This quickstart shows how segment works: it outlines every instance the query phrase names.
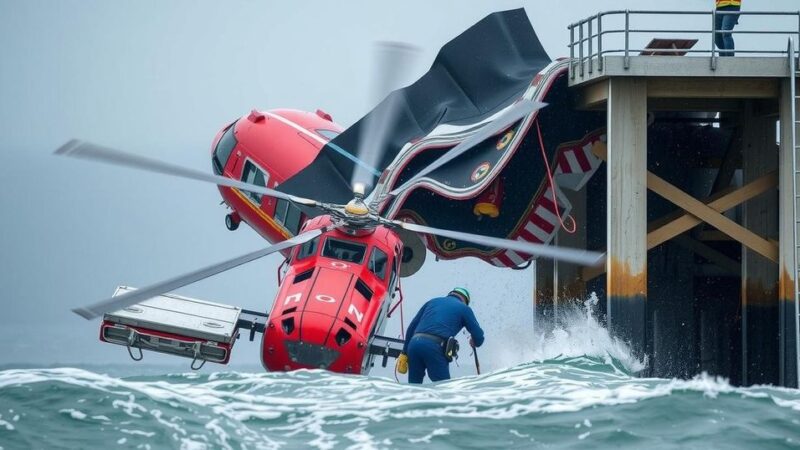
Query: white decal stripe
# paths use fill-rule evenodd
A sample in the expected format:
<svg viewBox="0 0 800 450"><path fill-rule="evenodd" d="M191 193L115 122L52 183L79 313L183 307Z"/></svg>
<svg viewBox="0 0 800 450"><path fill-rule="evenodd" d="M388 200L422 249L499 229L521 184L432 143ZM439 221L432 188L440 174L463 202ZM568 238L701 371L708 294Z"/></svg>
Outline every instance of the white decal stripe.
<svg viewBox="0 0 800 450"><path fill-rule="evenodd" d="M550 237L549 233L543 230L533 222L528 222L525 226L525 230L543 242Z"/></svg>
<svg viewBox="0 0 800 450"><path fill-rule="evenodd" d="M264 112L264 114L281 122L293 128L299 132L315 140L323 146L327 145L346 158L350 160L354 163L368 170L373 175L378 178L381 174L376 169L359 159L340 147L308 130L298 124L276 114L268 112Z"/></svg>
<svg viewBox="0 0 800 450"><path fill-rule="evenodd" d="M505 253L505 254L514 264L518 266L524 263L526 259L524 259L515 252L510 250L506 252Z"/></svg>
<svg viewBox="0 0 800 450"><path fill-rule="evenodd" d="M293 128L303 134L315 140L322 145L326 145L329 141L316 134L309 131L298 124L287 119L279 115L268 112L264 112L265 115L275 119Z"/></svg>
<svg viewBox="0 0 800 450"><path fill-rule="evenodd" d="M543 219L555 226L558 222L557 216L542 206L538 206L534 212Z"/></svg>
<svg viewBox="0 0 800 450"><path fill-rule="evenodd" d="M569 165L571 173L579 172L583 172L583 170L575 155L574 151L570 149L570 150L565 151L565 156Z"/></svg>

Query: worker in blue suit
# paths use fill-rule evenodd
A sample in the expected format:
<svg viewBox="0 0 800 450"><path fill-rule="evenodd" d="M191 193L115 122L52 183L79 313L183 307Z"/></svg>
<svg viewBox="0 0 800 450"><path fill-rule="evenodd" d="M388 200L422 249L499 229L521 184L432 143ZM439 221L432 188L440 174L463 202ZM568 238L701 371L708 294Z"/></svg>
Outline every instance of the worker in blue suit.
<svg viewBox="0 0 800 450"><path fill-rule="evenodd" d="M397 362L398 373L408 373L408 383L421 384L426 371L432 382L450 379L449 362L445 352L448 338L453 337L465 326L471 335L468 343L473 347L480 347L484 341L484 334L470 306L470 295L466 288L456 287L447 296L431 299L421 308L408 326L403 351Z"/></svg>

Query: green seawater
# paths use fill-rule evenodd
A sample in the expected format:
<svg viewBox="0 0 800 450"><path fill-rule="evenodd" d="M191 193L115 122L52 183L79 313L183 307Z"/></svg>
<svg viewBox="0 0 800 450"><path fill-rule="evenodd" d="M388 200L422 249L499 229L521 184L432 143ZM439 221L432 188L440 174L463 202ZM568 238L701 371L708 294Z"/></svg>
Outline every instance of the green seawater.
<svg viewBox="0 0 800 450"><path fill-rule="evenodd" d="M385 448L752 448L800 448L800 391L773 387L733 387L723 380L701 375L691 381L633 377L617 359L585 357L562 357L528 363L487 374L456 379L436 385L411 386L383 378L339 375L320 371L301 371L290 373L251 373L173 374L120 378L77 368L0 370L0 446L4 449L43 448L177 448L200 449L345 448L362 449Z"/></svg>

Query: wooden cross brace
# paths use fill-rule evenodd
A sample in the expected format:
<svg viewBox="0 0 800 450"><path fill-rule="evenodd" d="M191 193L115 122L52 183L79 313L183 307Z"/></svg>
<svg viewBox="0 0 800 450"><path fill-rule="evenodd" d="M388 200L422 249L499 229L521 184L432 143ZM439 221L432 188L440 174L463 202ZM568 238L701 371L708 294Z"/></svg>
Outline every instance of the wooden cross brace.
<svg viewBox="0 0 800 450"><path fill-rule="evenodd" d="M647 188L686 211L678 216L672 215L651 222L647 236L647 250L651 249L679 235L703 222L707 223L773 262L778 263L778 245L759 236L723 215L724 212L777 186L778 176L775 170L737 189L715 198L710 199L705 203L691 196L648 170L647 175ZM583 269L583 280L589 280L605 272L605 267L591 267ZM592 147L593 154L606 162L607 150L605 143L599 142Z"/></svg>

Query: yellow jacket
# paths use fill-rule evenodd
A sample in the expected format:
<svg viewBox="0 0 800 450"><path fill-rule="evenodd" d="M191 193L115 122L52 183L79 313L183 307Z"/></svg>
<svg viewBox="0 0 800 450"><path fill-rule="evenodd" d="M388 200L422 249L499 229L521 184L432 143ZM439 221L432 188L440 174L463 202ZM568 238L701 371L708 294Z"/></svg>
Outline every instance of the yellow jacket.
<svg viewBox="0 0 800 450"><path fill-rule="evenodd" d="M716 0L716 8L719 8L727 6L737 6L741 7L741 0Z"/></svg>

